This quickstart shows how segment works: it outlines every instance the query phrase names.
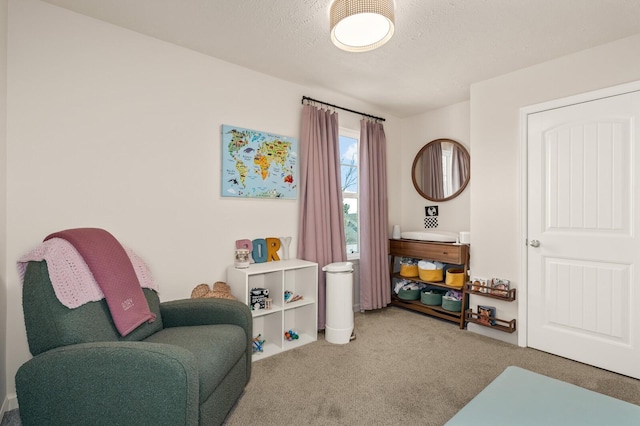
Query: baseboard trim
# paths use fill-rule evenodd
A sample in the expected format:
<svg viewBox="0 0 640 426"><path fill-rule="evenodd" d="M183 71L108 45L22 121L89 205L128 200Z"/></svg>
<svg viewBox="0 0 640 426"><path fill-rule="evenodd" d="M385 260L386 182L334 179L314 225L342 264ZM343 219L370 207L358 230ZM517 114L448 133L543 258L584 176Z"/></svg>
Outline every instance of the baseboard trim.
<svg viewBox="0 0 640 426"><path fill-rule="evenodd" d="M13 394L9 394L6 396L0 409L0 420L1 420L6 412L9 411L13 410L18 408L18 403L17 396L14 392Z"/></svg>

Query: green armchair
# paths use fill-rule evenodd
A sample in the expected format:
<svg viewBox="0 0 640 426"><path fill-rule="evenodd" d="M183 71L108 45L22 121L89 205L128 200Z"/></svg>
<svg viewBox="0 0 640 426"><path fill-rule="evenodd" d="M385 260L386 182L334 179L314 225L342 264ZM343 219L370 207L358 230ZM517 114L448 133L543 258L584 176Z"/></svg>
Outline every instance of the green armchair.
<svg viewBox="0 0 640 426"><path fill-rule="evenodd" d="M48 274L46 262L28 262L23 289L23 306L28 342L33 358L21 366L16 375L16 386L21 420L24 426L35 425L221 425L251 378L252 318L249 308L242 302L220 299L189 299L161 303L153 290L143 289L150 308L156 315L156 321L141 326L125 337L121 337L114 325L105 301L91 302L71 310L61 304L56 297Z"/></svg>

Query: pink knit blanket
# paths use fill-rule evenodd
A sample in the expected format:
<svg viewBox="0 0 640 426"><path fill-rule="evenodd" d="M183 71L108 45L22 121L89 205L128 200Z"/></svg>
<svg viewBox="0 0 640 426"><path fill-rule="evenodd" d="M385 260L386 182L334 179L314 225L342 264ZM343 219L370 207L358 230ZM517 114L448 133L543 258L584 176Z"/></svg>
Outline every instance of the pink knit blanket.
<svg viewBox="0 0 640 426"><path fill-rule="evenodd" d="M60 238L53 238L42 243L19 258L17 262L17 266L20 277L20 282L23 283L28 261L46 261L50 279L56 296L61 303L68 308L74 309L87 303L104 299L103 293L84 260L70 243ZM142 287L158 291L157 286L146 263L132 250L125 247L127 253Z"/></svg>
<svg viewBox="0 0 640 426"><path fill-rule="evenodd" d="M23 282L28 261L46 261L49 274L56 296L64 306L72 309L92 301L98 301L105 298L105 294L92 273L87 263L72 244L62 238L50 238L21 257L17 264L21 282ZM141 287L158 290L148 267L141 258L128 248L124 248L137 280L138 289L141 293ZM129 325L118 331L126 333L128 329L133 330L138 326ZM143 306L149 311L145 298ZM144 319L138 325L148 320ZM113 269L108 268L110 274Z"/></svg>

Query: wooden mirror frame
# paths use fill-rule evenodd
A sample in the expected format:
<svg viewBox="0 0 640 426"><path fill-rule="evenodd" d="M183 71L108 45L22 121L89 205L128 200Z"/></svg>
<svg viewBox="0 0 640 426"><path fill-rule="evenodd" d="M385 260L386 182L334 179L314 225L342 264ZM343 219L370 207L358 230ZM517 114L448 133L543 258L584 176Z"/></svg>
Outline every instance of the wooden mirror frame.
<svg viewBox="0 0 640 426"><path fill-rule="evenodd" d="M452 194L443 198L438 198L427 195L425 191L418 183L416 175L416 169L422 160L425 152L432 144L446 142L453 144L456 147L462 152L463 152L464 160L470 169L470 155L466 148L458 142L450 139L436 139L426 144L418 153L413 161L412 170L412 181L415 189L421 196L428 200L436 202L448 201L458 196L466 187L470 179L470 172L465 181L461 183L460 187Z"/></svg>

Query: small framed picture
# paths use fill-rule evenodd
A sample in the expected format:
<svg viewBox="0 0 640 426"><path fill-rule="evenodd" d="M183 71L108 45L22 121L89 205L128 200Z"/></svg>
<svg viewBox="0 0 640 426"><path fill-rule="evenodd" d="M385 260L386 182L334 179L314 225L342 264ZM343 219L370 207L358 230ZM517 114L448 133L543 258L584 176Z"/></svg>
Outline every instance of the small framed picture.
<svg viewBox="0 0 640 426"><path fill-rule="evenodd" d="M507 297L509 293L508 291L510 288L510 281L505 279L493 278L491 284L491 294L503 297Z"/></svg>
<svg viewBox="0 0 640 426"><path fill-rule="evenodd" d="M471 281L471 290L477 292L481 292L486 293L488 289L487 286L487 279L478 277L473 277Z"/></svg>
<svg viewBox="0 0 640 426"><path fill-rule="evenodd" d="M488 325L496 325L495 317L496 319L496 308L492 306L478 305L477 309L478 315L478 322Z"/></svg>
<svg viewBox="0 0 640 426"><path fill-rule="evenodd" d="M437 205L435 206L426 206L425 209L425 216L430 217L437 217L438 215L438 211L439 209Z"/></svg>

